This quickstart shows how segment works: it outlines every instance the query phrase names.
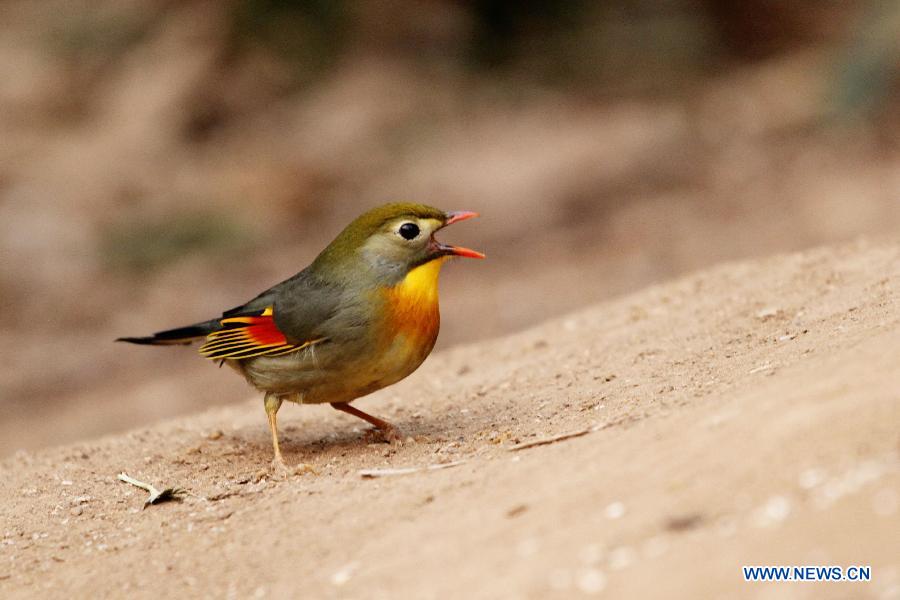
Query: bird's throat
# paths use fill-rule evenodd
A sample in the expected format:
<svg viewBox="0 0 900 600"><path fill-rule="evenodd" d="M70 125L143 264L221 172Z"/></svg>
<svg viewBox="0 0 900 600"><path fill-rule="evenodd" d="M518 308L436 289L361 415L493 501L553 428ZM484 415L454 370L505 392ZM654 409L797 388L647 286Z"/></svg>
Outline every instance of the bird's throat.
<svg viewBox="0 0 900 600"><path fill-rule="evenodd" d="M436 302L438 298L439 276L441 268L447 257L441 257L423 264L409 271L403 280L394 287L394 294L408 301L425 303Z"/></svg>
<svg viewBox="0 0 900 600"><path fill-rule="evenodd" d="M438 296L438 285L440 270L447 257L441 257L412 269L401 282L386 291L389 315L393 332L403 334L411 343L433 344L440 322Z"/></svg>

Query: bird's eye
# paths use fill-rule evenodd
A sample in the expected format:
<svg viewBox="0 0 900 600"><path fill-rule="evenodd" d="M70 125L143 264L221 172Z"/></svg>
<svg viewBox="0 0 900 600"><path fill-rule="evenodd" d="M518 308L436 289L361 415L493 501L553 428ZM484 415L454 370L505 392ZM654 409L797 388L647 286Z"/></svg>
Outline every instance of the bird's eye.
<svg viewBox="0 0 900 600"><path fill-rule="evenodd" d="M401 235L400 236L407 240L411 240L417 237L420 232L420 228L414 223L408 222L402 224L397 232Z"/></svg>

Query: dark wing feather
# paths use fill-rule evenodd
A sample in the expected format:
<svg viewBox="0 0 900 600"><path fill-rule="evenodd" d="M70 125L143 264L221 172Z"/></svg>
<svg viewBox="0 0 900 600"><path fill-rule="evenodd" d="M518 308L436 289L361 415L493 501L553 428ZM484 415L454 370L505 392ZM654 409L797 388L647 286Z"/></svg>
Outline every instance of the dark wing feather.
<svg viewBox="0 0 900 600"><path fill-rule="evenodd" d="M121 337L115 341L119 341L144 345L188 345L197 340L203 338L220 327L220 321L217 319L188 326L164 331L156 333L150 336L138 337Z"/></svg>

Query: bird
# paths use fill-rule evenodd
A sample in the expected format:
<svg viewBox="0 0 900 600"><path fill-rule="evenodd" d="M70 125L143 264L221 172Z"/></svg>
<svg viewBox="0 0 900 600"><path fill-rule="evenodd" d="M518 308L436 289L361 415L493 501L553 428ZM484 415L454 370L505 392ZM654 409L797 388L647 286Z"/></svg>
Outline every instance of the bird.
<svg viewBox="0 0 900 600"><path fill-rule="evenodd" d="M304 269L239 306L223 312L220 317L142 337L120 337L116 341L145 345L183 345L200 342L199 353L208 359L229 365L262 394L273 446L272 466L279 472L289 472L279 445L277 414L284 401L306 404L329 403L332 407L366 421L389 442L400 442L400 432L393 424L350 405L355 400L401 380L415 371L432 352L440 329L438 284L441 267L450 257L486 258L481 252L436 241L434 233L452 224L479 216L471 211L445 211L422 204L403 202L375 207L356 218Z"/></svg>

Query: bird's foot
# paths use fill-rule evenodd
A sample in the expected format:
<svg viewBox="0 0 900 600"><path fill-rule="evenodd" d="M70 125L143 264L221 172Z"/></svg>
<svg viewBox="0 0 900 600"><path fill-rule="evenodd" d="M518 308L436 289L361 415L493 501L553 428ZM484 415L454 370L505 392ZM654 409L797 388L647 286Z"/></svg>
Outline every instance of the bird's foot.
<svg viewBox="0 0 900 600"><path fill-rule="evenodd" d="M390 424L386 424L385 426L366 430L364 434L364 439L369 443L373 443L382 442L397 445L402 445L402 434L398 428Z"/></svg>
<svg viewBox="0 0 900 600"><path fill-rule="evenodd" d="M300 463L296 465L287 465L281 457L276 457L271 464L268 474L272 479L283 480L295 475L306 475L304 474L319 475L318 471L311 465L306 463Z"/></svg>
<svg viewBox="0 0 900 600"><path fill-rule="evenodd" d="M275 479L286 479L290 474L288 467L281 456L276 456L272 461L269 471L270 476Z"/></svg>
<svg viewBox="0 0 900 600"><path fill-rule="evenodd" d="M304 475L308 474L316 476L320 474L319 473L314 466L307 463L300 463L289 468L293 475Z"/></svg>

